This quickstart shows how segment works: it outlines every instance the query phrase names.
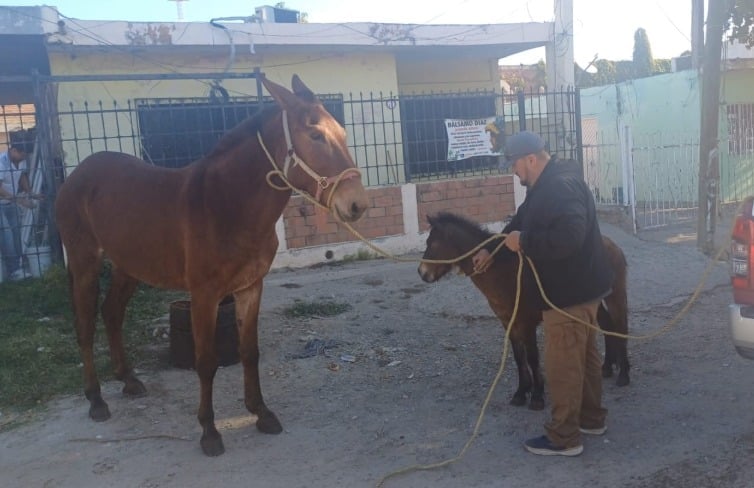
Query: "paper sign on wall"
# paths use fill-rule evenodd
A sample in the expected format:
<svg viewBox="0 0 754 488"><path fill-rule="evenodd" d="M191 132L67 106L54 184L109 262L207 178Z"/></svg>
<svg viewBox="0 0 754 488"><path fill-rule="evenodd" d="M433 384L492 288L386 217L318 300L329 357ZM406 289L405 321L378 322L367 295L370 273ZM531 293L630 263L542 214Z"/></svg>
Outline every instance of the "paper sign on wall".
<svg viewBox="0 0 754 488"><path fill-rule="evenodd" d="M444 119L448 138L448 150L447 161L453 161L478 156L499 156L503 150L504 136L504 126L503 117L492 117L473 119Z"/></svg>

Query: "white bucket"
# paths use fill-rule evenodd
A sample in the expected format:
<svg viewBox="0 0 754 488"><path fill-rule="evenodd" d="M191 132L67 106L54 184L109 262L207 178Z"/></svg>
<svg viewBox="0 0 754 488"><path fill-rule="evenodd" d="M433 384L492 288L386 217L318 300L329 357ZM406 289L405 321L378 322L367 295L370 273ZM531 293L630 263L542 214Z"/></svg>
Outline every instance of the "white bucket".
<svg viewBox="0 0 754 488"><path fill-rule="evenodd" d="M49 246L40 246L38 247L31 247L28 251L26 257L28 261L30 274L34 277L41 277L51 264L51 251Z"/></svg>

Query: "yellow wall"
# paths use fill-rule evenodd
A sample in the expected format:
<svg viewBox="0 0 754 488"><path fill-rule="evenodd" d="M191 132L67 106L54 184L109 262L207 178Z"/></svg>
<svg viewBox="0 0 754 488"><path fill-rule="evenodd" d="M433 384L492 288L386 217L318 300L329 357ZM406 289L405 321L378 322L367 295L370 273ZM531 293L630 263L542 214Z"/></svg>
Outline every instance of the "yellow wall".
<svg viewBox="0 0 754 488"><path fill-rule="evenodd" d="M377 154L379 161L371 171L383 172L378 166L403 161L399 131L375 135L373 131L348 125L380 123L383 111L360 103L349 106L348 101L352 95L358 101L361 92L367 97L399 92L393 55L382 53L367 54L319 53L312 55L282 54L253 55L247 52L237 54L231 72L248 72L257 66L273 81L289 87L292 74L298 74L313 91L319 93L340 93L344 95L346 122L351 132L349 140L362 161L369 144L392 147L391 155ZM58 85L61 136L66 165L72 167L89 154L104 149L121 151L139 156L136 114L135 110L113 111L115 105L124 110L138 98L204 97L209 95L209 80L143 80L135 81L63 82ZM185 73L223 72L228 59L226 54L175 55L169 52L125 54L104 50L87 54L51 53L51 74L56 75L96 74ZM223 80L222 85L232 96L256 96L256 81L252 79ZM370 166L374 164L375 154L370 154ZM100 102L105 113L100 114ZM397 173L403 175L402 167Z"/></svg>
<svg viewBox="0 0 754 488"><path fill-rule="evenodd" d="M434 92L452 92L472 90L491 90L500 91L500 82L497 60L487 60L446 57L439 60L434 58L425 60L419 59L403 60L398 63L398 81L401 94L425 93Z"/></svg>

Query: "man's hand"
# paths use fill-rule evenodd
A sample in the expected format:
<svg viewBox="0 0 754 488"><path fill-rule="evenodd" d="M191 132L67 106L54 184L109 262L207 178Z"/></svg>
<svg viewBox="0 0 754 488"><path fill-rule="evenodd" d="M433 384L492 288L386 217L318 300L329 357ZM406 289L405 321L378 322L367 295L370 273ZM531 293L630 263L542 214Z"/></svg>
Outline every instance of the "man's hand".
<svg viewBox="0 0 754 488"><path fill-rule="evenodd" d="M23 196L20 195L15 198L15 202L19 205L28 209L32 209L37 207L37 203L30 198L31 197Z"/></svg>
<svg viewBox="0 0 754 488"><path fill-rule="evenodd" d="M520 231L516 230L510 232L506 237L504 241L504 245L514 252L518 252L521 250L520 239Z"/></svg>
<svg viewBox="0 0 754 488"><path fill-rule="evenodd" d="M483 248L478 251L472 258L472 262L474 267L475 272L482 273L486 271L493 262L493 259L490 254L488 250Z"/></svg>

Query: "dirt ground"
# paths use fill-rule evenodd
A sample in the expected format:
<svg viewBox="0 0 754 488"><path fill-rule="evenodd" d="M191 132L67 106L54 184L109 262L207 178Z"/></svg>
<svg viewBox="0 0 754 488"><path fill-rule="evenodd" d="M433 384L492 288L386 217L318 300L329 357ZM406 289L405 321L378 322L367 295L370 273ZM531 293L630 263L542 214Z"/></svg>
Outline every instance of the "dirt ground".
<svg viewBox="0 0 754 488"><path fill-rule="evenodd" d="M431 285L421 282L413 264L375 260L330 267L271 273L267 278L261 320L262 386L268 406L280 417L285 432L277 436L258 433L243 405L241 366L221 368L215 382L215 414L227 452L218 458L205 458L199 447L200 430L195 416L198 403L198 382L195 372L167 367L167 343L156 351L162 368L141 367L149 395L138 399L123 398L119 382L102 385L113 416L104 424L88 420L84 394L57 399L38 420L0 435L0 485L4 487L163 487L236 486L259 487L373 487L384 475L417 463L432 463L456 456L470 436L488 387L498 370L504 333L480 294L466 278L453 277ZM686 317L668 333L653 340L629 342L632 384L621 389L606 379L604 399L609 411L607 435L585 438L585 453L578 458L550 458L531 455L522 450L523 439L540 434L548 413L508 405L516 380L512 357L508 359L504 376L494 393L478 437L463 459L446 468L408 473L385 481L385 487L489 487L512 486L567 487L751 487L754 483L754 363L738 357L731 344L726 310L731 297L726 263L716 263L700 297ZM644 334L657 330L679 311L699 281L708 259L695 250L691 225L642 232L638 238L605 223L603 230L623 247L629 260L631 333ZM336 317L300 320L284 318L280 310L297 300L331 299L352 304L352 310ZM306 345L321 344L318 354L308 358Z"/></svg>

